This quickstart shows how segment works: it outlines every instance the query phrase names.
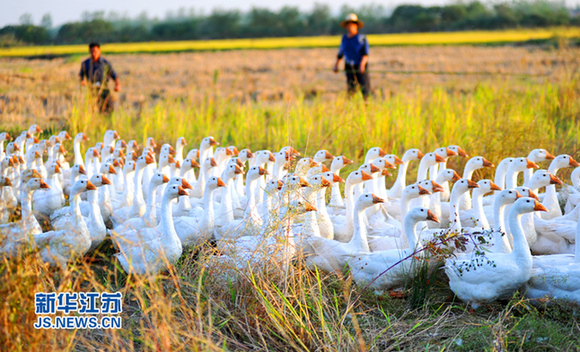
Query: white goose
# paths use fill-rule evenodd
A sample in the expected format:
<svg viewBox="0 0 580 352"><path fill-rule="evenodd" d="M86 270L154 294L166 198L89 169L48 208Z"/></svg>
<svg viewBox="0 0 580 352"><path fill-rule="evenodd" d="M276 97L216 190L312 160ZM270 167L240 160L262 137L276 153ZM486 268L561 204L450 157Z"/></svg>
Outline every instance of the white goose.
<svg viewBox="0 0 580 352"><path fill-rule="evenodd" d="M483 199L484 195L493 191L503 191L500 187L490 180L481 180L476 183L480 186L473 190L473 207L472 209L460 212L460 218L463 226L472 227L480 227L483 229L490 229L490 224L484 210L483 203Z"/></svg>
<svg viewBox="0 0 580 352"><path fill-rule="evenodd" d="M463 301L471 304L473 308L477 308L480 304L504 298L508 298L528 281L532 274L532 257L521 223L521 218L523 214L535 211L546 211L545 207L535 200L530 198L520 198L512 205L509 216L510 228L512 233L514 244L512 252L508 253L488 253L483 256L477 256L472 253L466 254L455 259L446 260L445 272L449 278L450 289Z"/></svg>
<svg viewBox="0 0 580 352"><path fill-rule="evenodd" d="M143 228L136 230L134 235L126 235L129 237L138 238L142 241L133 242L117 241L121 252L115 255L119 261L124 270L128 273L133 273L143 275L155 275L167 269L168 265L174 265L182 254L183 247L175 230L174 225L171 208L172 201L182 195L187 195L187 193L181 186L175 185L171 185L166 188L162 201L162 212L160 222L157 227Z"/></svg>
<svg viewBox="0 0 580 352"><path fill-rule="evenodd" d="M536 163L542 162L555 159L555 156L548 152L547 150L543 149L533 149L529 154L527 158L533 162ZM524 184L528 182L531 178L533 174L533 170L529 169L528 169L524 171Z"/></svg>
<svg viewBox="0 0 580 352"><path fill-rule="evenodd" d="M360 184L364 181L372 179L372 178L368 173L358 170L353 172L347 177L344 190L345 194L345 215L337 215L332 218L332 220L334 227L334 239L340 242L347 242L351 240L354 229L353 220L353 211L355 204L353 192L355 185Z"/></svg>
<svg viewBox="0 0 580 352"><path fill-rule="evenodd" d="M39 219L48 220L53 213L64 206L65 202L64 194L59 182L58 178L61 172L60 168L55 161L47 170L48 176L47 183L50 189L47 191L37 192L33 195L33 199L35 216Z"/></svg>
<svg viewBox="0 0 580 352"><path fill-rule="evenodd" d="M477 156L472 158L466 163L463 174L463 178L471 180L474 172L479 169L486 167L494 167L494 165L488 161L488 160L481 156ZM466 192L461 198L459 202L459 210L466 210L471 209L472 205L471 204L471 199L470 195Z"/></svg>
<svg viewBox="0 0 580 352"><path fill-rule="evenodd" d="M37 190L50 188L41 178L32 178L25 183L22 202L22 216L20 221L0 225L0 256L14 257L18 252L29 244L28 237L42 233L42 229L35 217L32 211L32 194Z"/></svg>
<svg viewBox="0 0 580 352"><path fill-rule="evenodd" d="M91 239L89 231L82 217L79 206L80 202L80 194L88 190L95 190L96 188L89 180L78 180L73 186L71 192L71 198L72 220L66 229L47 232L40 234L34 236L34 241L43 261L53 266L58 264L63 270L68 262L84 255L91 248Z"/></svg>
<svg viewBox="0 0 580 352"><path fill-rule="evenodd" d="M169 182L169 178L163 174L158 172L154 174L148 187L148 195L146 205L146 212L140 217L129 219L122 224L114 228L113 233L120 235L127 231L136 230L147 227L153 227L157 226L156 207L156 195L155 195L157 187L161 185Z"/></svg>
<svg viewBox="0 0 580 352"><path fill-rule="evenodd" d="M392 187L388 190L387 194L389 198L401 198L403 190L406 186L406 175L410 162L414 160L421 160L425 155L418 149L410 149L405 152L402 158L402 165L398 168L398 172L396 180Z"/></svg>
<svg viewBox="0 0 580 352"><path fill-rule="evenodd" d="M567 254L540 256L533 256L533 264L532 275L524 291L527 298L538 299L548 297L555 299L567 299L580 304L580 222L576 223L575 255Z"/></svg>
<svg viewBox="0 0 580 352"><path fill-rule="evenodd" d="M368 285L378 291L395 287L403 284L405 279L414 277L414 256L421 248L416 231L417 223L424 221L439 221L427 208L412 208L404 218L405 234L409 247L405 249L393 249L367 253L353 253L348 263L353 278L356 283L364 286Z"/></svg>
<svg viewBox="0 0 580 352"><path fill-rule="evenodd" d="M546 189L546 193L543 200L542 204L548 209L548 212L542 214L542 218L547 220L555 218L563 215L561 209L559 205L558 196L556 190L555 185L549 185ZM548 171L552 174L557 176L558 170L562 168L572 167L576 167L580 166L580 164L570 156L566 154L563 154L553 159L549 166Z"/></svg>
<svg viewBox="0 0 580 352"><path fill-rule="evenodd" d="M338 156L334 157L330 167L330 172L339 176L340 170L346 166L355 162L349 159L344 156ZM340 192L339 183L333 183L331 190L331 196L329 206L334 207L344 207L344 202Z"/></svg>

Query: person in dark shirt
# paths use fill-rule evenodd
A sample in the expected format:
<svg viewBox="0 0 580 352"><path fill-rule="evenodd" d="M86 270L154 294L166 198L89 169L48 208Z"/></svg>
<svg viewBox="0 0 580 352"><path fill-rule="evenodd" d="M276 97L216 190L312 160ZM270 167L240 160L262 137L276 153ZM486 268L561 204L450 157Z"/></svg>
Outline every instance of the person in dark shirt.
<svg viewBox="0 0 580 352"><path fill-rule="evenodd" d="M347 81L347 88L350 95L353 95L360 86L365 101L370 94L370 79L368 73L368 68L369 46L366 36L357 32L365 25L358 18L356 14L352 13L347 16L345 20L340 23L341 27L345 28L347 32L342 38L338 53L336 62L333 71L338 73L340 60L345 59L345 69Z"/></svg>
<svg viewBox="0 0 580 352"><path fill-rule="evenodd" d="M118 77L110 62L101 56L100 44L95 42L89 44L89 50L91 57L82 62L79 75L81 85L86 86L88 80L91 90L97 98L97 106L100 112L106 114L111 114L114 109L114 101L110 91L107 85L109 78L113 79L115 83L114 90L119 93L120 89L120 82Z"/></svg>

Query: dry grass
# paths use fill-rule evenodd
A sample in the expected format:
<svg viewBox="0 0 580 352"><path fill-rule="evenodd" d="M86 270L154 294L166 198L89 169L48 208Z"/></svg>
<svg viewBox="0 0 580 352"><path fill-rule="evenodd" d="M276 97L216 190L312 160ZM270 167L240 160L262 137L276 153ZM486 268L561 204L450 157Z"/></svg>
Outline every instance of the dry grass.
<svg viewBox="0 0 580 352"><path fill-rule="evenodd" d="M501 157L522 155L534 147L544 147L555 153L575 154L579 147L580 95L577 48L552 49L501 47L373 48L372 67L378 69L478 71L546 74L522 78L512 76L372 75L377 96L366 104L359 99L348 100L343 96L344 78L325 70L332 62L335 51L330 49L196 53L159 55L119 55L111 58L121 76L124 87L113 120L97 116L76 81L79 59L30 60L0 59L0 112L0 130L18 131L31 123L38 123L50 133L65 128L71 132L86 131L94 142L111 125L126 139L142 140L149 135L163 141L173 141L182 134L190 143L210 134L225 145L276 150L289 143L310 155L320 148L361 161L367 148L376 145L399 154L412 146L428 151L441 145L460 144L472 155L480 154L497 163ZM423 303L412 307L409 297L401 299L362 291L346 278L308 271L298 259L282 271L247 273L234 283L225 282L210 264L212 251L209 246L185 253L177 266L154 280L125 275L111 259L112 249L104 245L95 260L74 262L66 272L49 270L32 255L0 263L0 345L6 350L318 350L344 351L379 350L570 350L579 348L578 306L557 302L536 308L519 296L470 313L462 303L455 302L441 271ZM123 330L36 330L31 327L34 322L34 293L54 291L120 291L124 294ZM463 160L452 159L450 166L461 169Z"/></svg>

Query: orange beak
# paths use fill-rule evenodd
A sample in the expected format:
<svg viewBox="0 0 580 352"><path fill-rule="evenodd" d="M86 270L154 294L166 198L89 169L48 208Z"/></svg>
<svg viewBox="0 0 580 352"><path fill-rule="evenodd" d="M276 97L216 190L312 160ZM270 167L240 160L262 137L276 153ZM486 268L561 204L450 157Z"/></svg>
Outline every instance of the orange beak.
<svg viewBox="0 0 580 352"><path fill-rule="evenodd" d="M247 149L246 156L247 154L247 158L253 158L254 156L254 154L249 150L251 149Z"/></svg>
<svg viewBox="0 0 580 352"><path fill-rule="evenodd" d="M172 155L176 155L176 150L172 147L170 145L169 150L169 154Z"/></svg>
<svg viewBox="0 0 580 352"><path fill-rule="evenodd" d="M448 157L455 156L458 154L449 148L446 148L446 152Z"/></svg>
<svg viewBox="0 0 580 352"><path fill-rule="evenodd" d="M232 151L229 150L229 148L225 148L225 151L227 156L231 156L233 155Z"/></svg>
<svg viewBox="0 0 580 352"><path fill-rule="evenodd" d="M100 157L100 153L95 149L93 151L93 157L98 157L96 158Z"/></svg>
<svg viewBox="0 0 580 352"><path fill-rule="evenodd" d="M276 160L275 155L274 157L273 153L270 152L269 157L269 161L271 162L275 162Z"/></svg>
<svg viewBox="0 0 580 352"><path fill-rule="evenodd" d="M460 175L455 171L453 171L453 174L452 181L457 181L461 179Z"/></svg>
<svg viewBox="0 0 580 352"><path fill-rule="evenodd" d="M334 158L334 156L327 151L325 151L325 156L326 160L330 160Z"/></svg>
<svg viewBox="0 0 580 352"><path fill-rule="evenodd" d="M216 167L218 166L217 163L213 157L210 159L210 163L212 167Z"/></svg>
<svg viewBox="0 0 580 352"><path fill-rule="evenodd" d="M345 166L350 164L354 163L354 161L347 158L343 156L343 163Z"/></svg>
<svg viewBox="0 0 580 352"><path fill-rule="evenodd" d="M40 128L37 124L36 128L36 132L38 133L42 133L43 132L41 128L40 130Z"/></svg>
<svg viewBox="0 0 580 352"><path fill-rule="evenodd" d="M375 204L384 203L384 199L381 198L373 194L372 195L373 199L373 203Z"/></svg>
<svg viewBox="0 0 580 352"><path fill-rule="evenodd" d="M102 184L105 185L111 184L111 181L104 175L102 175Z"/></svg>
<svg viewBox="0 0 580 352"><path fill-rule="evenodd" d="M91 140L86 136L87 135L83 133L82 136L82 140L84 141L86 141Z"/></svg>
<svg viewBox="0 0 580 352"><path fill-rule="evenodd" d="M119 135L115 130L114 135L114 139L120 139L120 136Z"/></svg>
<svg viewBox="0 0 580 352"><path fill-rule="evenodd" d="M175 159L170 155L168 155L168 163L175 163Z"/></svg>
<svg viewBox="0 0 580 352"><path fill-rule="evenodd" d="M50 189L50 186L47 184L42 180L40 180L40 188L46 189Z"/></svg>
<svg viewBox="0 0 580 352"><path fill-rule="evenodd" d="M428 190L418 185L417 185L419 190L419 194L422 195L428 195L432 193Z"/></svg>
<svg viewBox="0 0 580 352"><path fill-rule="evenodd" d="M323 164L321 165L322 171L323 172L329 172L330 170Z"/></svg>
<svg viewBox="0 0 580 352"><path fill-rule="evenodd" d="M310 183L306 180L303 178L301 177L299 178L300 182L300 186L303 187L312 187Z"/></svg>
<svg viewBox="0 0 580 352"><path fill-rule="evenodd" d="M572 167L576 167L580 166L580 163L579 163L576 161L571 157L570 158L569 165Z"/></svg>
<svg viewBox="0 0 580 352"><path fill-rule="evenodd" d="M79 174L87 175L86 174L86 170L83 165L79 165Z"/></svg>
<svg viewBox="0 0 580 352"><path fill-rule="evenodd" d="M563 183L558 177L552 174L550 174L550 184L555 184L562 185Z"/></svg>
<svg viewBox="0 0 580 352"><path fill-rule="evenodd" d="M146 164L148 165L154 163L154 161L148 154L145 158Z"/></svg>
<svg viewBox="0 0 580 352"><path fill-rule="evenodd" d="M308 212L313 211L317 211L317 208L311 204L310 203L306 203L305 206L305 210Z"/></svg>
<svg viewBox="0 0 580 352"><path fill-rule="evenodd" d="M191 160L191 167L194 168L199 168L200 166L200 164L196 161L192 159Z"/></svg>
<svg viewBox="0 0 580 352"><path fill-rule="evenodd" d="M164 174L163 175L162 181L163 183L167 183L169 182L169 178Z"/></svg>
<svg viewBox="0 0 580 352"><path fill-rule="evenodd" d="M113 166L111 165L109 165L109 170L108 170L110 174L117 174Z"/></svg>
<svg viewBox="0 0 580 352"><path fill-rule="evenodd" d="M219 144L212 136L210 139L210 146L219 145Z"/></svg>
<svg viewBox="0 0 580 352"><path fill-rule="evenodd" d="M379 157L383 157L387 155L387 153L381 148L379 148Z"/></svg>
<svg viewBox="0 0 580 352"><path fill-rule="evenodd" d="M535 201L534 211L542 211L547 212L547 210L541 203L536 200Z"/></svg>
<svg viewBox="0 0 580 352"><path fill-rule="evenodd" d="M520 198L523 196L517 191L515 191L516 195L516 199Z"/></svg>
<svg viewBox="0 0 580 352"><path fill-rule="evenodd" d="M395 161L395 165L400 165L404 164L402 160L397 156L395 155L394 157Z"/></svg>
<svg viewBox="0 0 580 352"><path fill-rule="evenodd" d="M62 172L61 171L61 170L58 164L55 164L55 171L53 172L58 173Z"/></svg>
<svg viewBox="0 0 580 352"><path fill-rule="evenodd" d="M422 159L424 156L424 154L420 151L418 151L417 155L418 153L418 159Z"/></svg>
<svg viewBox="0 0 580 352"><path fill-rule="evenodd" d="M441 163L446 161L446 159L442 157L435 153L435 160L437 163Z"/></svg>
<svg viewBox="0 0 580 352"><path fill-rule="evenodd" d="M502 190L498 185L493 182L490 182L491 187L489 188L492 190L496 191L500 191Z"/></svg>
<svg viewBox="0 0 580 352"><path fill-rule="evenodd" d="M535 199L537 201L539 201L539 197L533 192L530 189L528 193L529 195L529 197Z"/></svg>
<svg viewBox="0 0 580 352"><path fill-rule="evenodd" d="M327 180L323 178L321 180L321 187L327 187L331 186L331 183Z"/></svg>
<svg viewBox="0 0 580 352"><path fill-rule="evenodd" d="M226 187L226 185L220 177L218 177L217 182L217 186L220 187Z"/></svg>
<svg viewBox="0 0 580 352"><path fill-rule="evenodd" d="M183 187L179 186L178 187L178 195L181 196L188 196L189 194Z"/></svg>
<svg viewBox="0 0 580 352"><path fill-rule="evenodd" d="M333 173L333 182L336 183L345 182L345 180L336 174Z"/></svg>
<svg viewBox="0 0 580 352"><path fill-rule="evenodd" d="M97 189L96 186L89 181L87 181L86 189L89 190L95 190Z"/></svg>
<svg viewBox="0 0 580 352"><path fill-rule="evenodd" d="M529 169L534 168L539 168L539 165L530 160L531 159L526 158L527 164L527 166L525 166Z"/></svg>
<svg viewBox="0 0 580 352"><path fill-rule="evenodd" d="M431 180L432 184L433 193L443 192L444 190L442 186Z"/></svg>
<svg viewBox="0 0 580 352"><path fill-rule="evenodd" d="M277 189L280 190L282 189L284 183L280 180L277 180Z"/></svg>
<svg viewBox="0 0 580 352"><path fill-rule="evenodd" d="M470 180L467 180L468 184L468 188L472 189L473 188L478 188L480 187L477 183Z"/></svg>
<svg viewBox="0 0 580 352"><path fill-rule="evenodd" d="M392 176L392 172L391 174L387 169L383 169L385 170L382 170L381 175L384 176Z"/></svg>
<svg viewBox="0 0 580 352"><path fill-rule="evenodd" d="M361 171L362 176L362 180L364 181L373 179L372 178L372 176L371 176L365 172L363 171Z"/></svg>
<svg viewBox="0 0 580 352"><path fill-rule="evenodd" d="M193 189L193 188L188 182L186 179L182 179L182 187L185 189ZM164 176L165 178L165 175Z"/></svg>
<svg viewBox="0 0 580 352"><path fill-rule="evenodd" d="M494 167L494 165L486 159L482 157L483 161L483 167Z"/></svg>
<svg viewBox="0 0 580 352"><path fill-rule="evenodd" d="M237 165L235 165L235 174L243 174L243 170Z"/></svg>
<svg viewBox="0 0 580 352"><path fill-rule="evenodd" d="M380 171L380 169L374 165L375 164L370 163L370 169L371 173L375 173Z"/></svg>
<svg viewBox="0 0 580 352"><path fill-rule="evenodd" d="M264 168L260 167L259 168L259 175L263 176L264 175L268 175L269 173Z"/></svg>
<svg viewBox="0 0 580 352"><path fill-rule="evenodd" d="M433 221L438 223L440 222L438 218L429 210L428 211L427 216L427 220Z"/></svg>

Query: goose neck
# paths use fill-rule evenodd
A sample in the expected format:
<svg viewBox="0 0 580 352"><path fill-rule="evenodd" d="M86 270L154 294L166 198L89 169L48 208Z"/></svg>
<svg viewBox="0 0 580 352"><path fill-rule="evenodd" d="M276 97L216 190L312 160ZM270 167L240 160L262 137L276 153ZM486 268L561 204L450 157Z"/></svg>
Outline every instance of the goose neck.
<svg viewBox="0 0 580 352"><path fill-rule="evenodd" d="M512 235L513 241L513 249L511 253L518 259L518 264L527 264L528 260L531 266L532 259L531 252L523 231L521 220L523 214L518 212L519 210L515 204L511 209L509 215L509 220L510 230Z"/></svg>
<svg viewBox="0 0 580 352"><path fill-rule="evenodd" d="M417 224L418 224L417 220L410 216L405 216L404 221L404 234L406 237L410 249L413 250L417 249L416 247L420 244L418 238L416 231Z"/></svg>
<svg viewBox="0 0 580 352"><path fill-rule="evenodd" d="M367 236L367 229L363 217L365 208L359 207L355 207L354 212L354 230L352 238L349 243L349 247L353 249L356 252L363 252L367 253L370 252Z"/></svg>

